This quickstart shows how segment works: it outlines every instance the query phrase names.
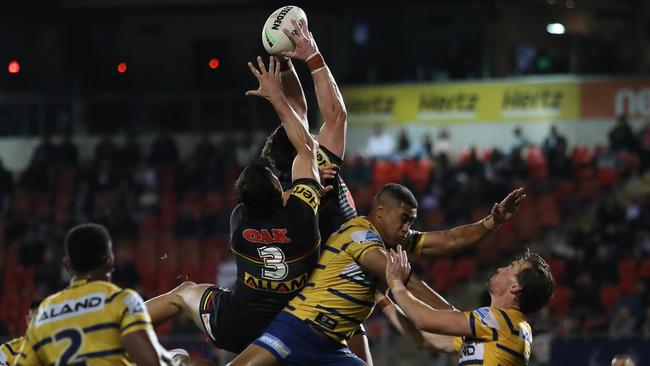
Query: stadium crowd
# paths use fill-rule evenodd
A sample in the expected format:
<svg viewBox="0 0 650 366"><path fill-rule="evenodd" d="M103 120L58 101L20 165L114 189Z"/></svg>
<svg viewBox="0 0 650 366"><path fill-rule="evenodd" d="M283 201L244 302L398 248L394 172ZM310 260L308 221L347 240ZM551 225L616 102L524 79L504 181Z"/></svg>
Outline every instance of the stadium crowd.
<svg viewBox="0 0 650 366"><path fill-rule="evenodd" d="M455 151L444 128L436 140L426 136L414 143L404 131L395 138L378 129L370 139L365 154L348 154L342 173L362 214L368 212L374 192L386 182L399 182L413 189L421 204L415 228L441 229L483 218L491 206L515 187L525 186L528 196L517 215L476 248L451 257L419 263L417 270L431 285L465 309L486 301L485 271L528 245L548 256L558 288L551 304L533 319L534 332L563 336L607 334L611 337L640 336L650 339L650 182L646 176L650 166L650 124L635 132L622 116L610 132L608 146L572 146L555 126L540 146L532 145L518 128L501 149L479 150L470 147ZM60 264L63 234L77 222L92 221L104 224L113 236L117 261L113 278L118 285L138 290L146 298L170 289L182 281L213 282L230 257L228 242L229 213L233 206L232 188L243 163L260 150L258 144L238 146L231 142L214 144L204 135L189 156L181 158L173 137L162 132L147 150L132 135L118 145L106 134L95 147L93 160L81 160L71 136L65 136L56 144L44 136L25 171L15 175L0 166L0 316L0 339L24 333L24 317L31 301L61 289L68 280ZM384 330L378 317L370 319L368 330L371 339L381 337ZM189 324L177 323L173 332L196 333ZM376 149L391 140L390 150ZM170 325L159 330L164 334L170 332Z"/></svg>

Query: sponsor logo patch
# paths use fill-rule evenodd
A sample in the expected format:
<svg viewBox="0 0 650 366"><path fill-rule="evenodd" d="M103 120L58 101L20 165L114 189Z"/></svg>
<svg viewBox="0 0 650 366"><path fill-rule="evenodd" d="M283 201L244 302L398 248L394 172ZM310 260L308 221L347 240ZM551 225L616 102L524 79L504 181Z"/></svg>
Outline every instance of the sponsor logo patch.
<svg viewBox="0 0 650 366"><path fill-rule="evenodd" d="M476 315L478 315L479 320L485 325L491 328L497 329L501 329L499 323L494 315L489 308L490 307L483 307L475 310Z"/></svg>
<svg viewBox="0 0 650 366"><path fill-rule="evenodd" d="M69 318L93 312L103 311L105 305L106 295L103 293L92 293L85 296L75 299L68 300L57 304L50 304L39 309L39 311L35 321L35 326L40 326L44 324Z"/></svg>
<svg viewBox="0 0 650 366"><path fill-rule="evenodd" d="M288 357L291 353L291 349L285 345L280 339L268 333L264 333L258 340L262 343L266 344L278 353L280 357L284 358Z"/></svg>
<svg viewBox="0 0 650 366"><path fill-rule="evenodd" d="M373 242L377 242L382 243L381 237L375 232L371 230L360 230L350 234L351 239L360 244L363 244Z"/></svg>

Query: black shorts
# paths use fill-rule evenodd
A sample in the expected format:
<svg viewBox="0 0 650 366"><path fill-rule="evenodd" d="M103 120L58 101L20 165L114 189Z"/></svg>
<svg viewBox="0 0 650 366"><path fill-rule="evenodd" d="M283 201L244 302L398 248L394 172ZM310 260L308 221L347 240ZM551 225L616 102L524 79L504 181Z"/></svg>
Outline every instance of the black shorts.
<svg viewBox="0 0 650 366"><path fill-rule="evenodd" d="M216 347L234 353L240 353L262 333L273 319L266 321L252 320L247 315L247 308L234 299L232 292L228 289L214 286L207 289L202 296L199 306L199 310L204 330L209 336Z"/></svg>

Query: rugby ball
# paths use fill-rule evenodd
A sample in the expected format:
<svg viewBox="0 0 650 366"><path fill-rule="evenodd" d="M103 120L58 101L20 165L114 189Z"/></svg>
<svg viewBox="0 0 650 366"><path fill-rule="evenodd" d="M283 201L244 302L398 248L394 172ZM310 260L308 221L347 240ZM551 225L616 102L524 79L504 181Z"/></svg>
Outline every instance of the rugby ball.
<svg viewBox="0 0 650 366"><path fill-rule="evenodd" d="M266 21L262 30L262 42L267 52L272 55L281 55L282 52L294 50L294 44L284 33L281 29L286 28L291 32L295 31L294 27L291 21L292 19L298 22L302 18L306 19L306 13L300 8L289 4L278 9L271 14Z"/></svg>

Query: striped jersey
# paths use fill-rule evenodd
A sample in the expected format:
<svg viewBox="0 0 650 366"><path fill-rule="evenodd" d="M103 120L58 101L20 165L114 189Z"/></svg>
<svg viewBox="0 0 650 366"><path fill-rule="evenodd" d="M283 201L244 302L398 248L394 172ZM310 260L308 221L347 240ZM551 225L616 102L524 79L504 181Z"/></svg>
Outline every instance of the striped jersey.
<svg viewBox="0 0 650 366"><path fill-rule="evenodd" d="M58 365L81 364L104 365L131 365L122 346L122 337L130 333L142 330L153 331L150 318L142 299L134 290L122 289L112 283L104 281L89 281L81 279L72 282L69 287L49 297L43 301L28 328L16 365Z"/></svg>
<svg viewBox="0 0 650 366"><path fill-rule="evenodd" d="M285 310L309 324L315 329L336 340L341 341L348 339L369 316L375 304L374 297L375 288L379 279L360 265L365 255L372 250L385 250L385 246L377 231L366 217L359 216L345 222L337 233L333 233L322 248L322 254L306 286L288 305Z"/></svg>
<svg viewBox="0 0 650 366"><path fill-rule="evenodd" d="M20 337L8 341L0 346L0 366L12 366L17 356L24 341L24 337Z"/></svg>
<svg viewBox="0 0 650 366"><path fill-rule="evenodd" d="M472 337L455 337L454 342L455 348L459 353L459 365L512 366L527 365L531 354L532 332L524 314L515 309L506 309L494 307L483 307L465 313L469 320L472 333Z"/></svg>
<svg viewBox="0 0 650 366"><path fill-rule="evenodd" d="M341 226L344 222L357 216L354 200L347 186L339 173L343 163L342 159L323 146L320 146L317 152L317 160L319 171L329 166L335 166L337 170L337 175L333 178L322 182L323 186L332 186L334 190L323 196L320 207L319 224L319 231L324 241Z"/></svg>

